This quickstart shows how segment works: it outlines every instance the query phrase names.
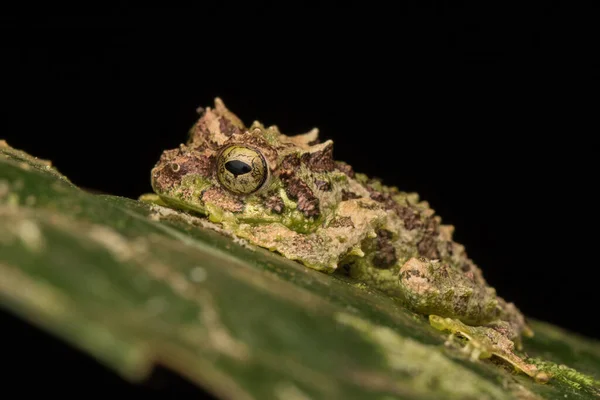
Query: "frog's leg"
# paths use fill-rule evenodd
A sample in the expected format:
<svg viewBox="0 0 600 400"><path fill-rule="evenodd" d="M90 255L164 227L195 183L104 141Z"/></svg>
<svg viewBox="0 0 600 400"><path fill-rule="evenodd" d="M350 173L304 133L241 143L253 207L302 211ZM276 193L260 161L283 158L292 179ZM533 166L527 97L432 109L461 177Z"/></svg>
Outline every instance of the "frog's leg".
<svg viewBox="0 0 600 400"><path fill-rule="evenodd" d="M498 332L491 328L467 326L457 319L445 318L435 315L429 315L430 324L436 329L443 331L449 331L452 335L459 334L470 341L462 350L469 354L472 360L491 357L493 355L503 359L517 369L525 373L539 382L544 383L549 380L549 376L545 372L539 371L535 365L527 363L513 352L514 348L514 343Z"/></svg>
<svg viewBox="0 0 600 400"><path fill-rule="evenodd" d="M480 344L481 343L475 341L469 340L466 345L461 348L461 352L467 354L472 361L485 358L490 358L492 354L487 352ZM451 330L448 326L450 325L448 323L443 327L436 325L432 324L436 329L449 331L450 332L448 337L444 344L449 347L453 347L456 343L457 339L457 333L463 336L460 331ZM457 321L455 320L451 320L452 322ZM434 319L438 317L435 315ZM430 320L431 323L431 317Z"/></svg>

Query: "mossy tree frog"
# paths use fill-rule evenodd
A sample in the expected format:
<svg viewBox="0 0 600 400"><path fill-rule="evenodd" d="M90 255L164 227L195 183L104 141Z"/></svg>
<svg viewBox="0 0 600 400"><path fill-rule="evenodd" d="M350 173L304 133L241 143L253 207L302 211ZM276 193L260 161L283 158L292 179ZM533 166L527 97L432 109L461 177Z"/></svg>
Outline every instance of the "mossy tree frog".
<svg viewBox="0 0 600 400"><path fill-rule="evenodd" d="M532 335L522 314L514 304L504 301L487 283L480 270L467 255L464 246L453 241L453 226L443 224L432 208L416 194L402 191L355 171L346 163L334 160L332 140L320 141L317 129L294 136L283 135L276 126L265 126L256 120L248 127L217 98L214 107L207 107L189 132L188 140L178 148L164 151L151 173L151 184L159 202L170 207L205 216L233 235L325 273L343 273L400 300L412 311L429 316L433 327L461 334L472 342L477 355L496 354L531 376L537 373L512 352L507 342L520 344L521 335ZM504 341L490 341L489 337L502 337Z"/></svg>

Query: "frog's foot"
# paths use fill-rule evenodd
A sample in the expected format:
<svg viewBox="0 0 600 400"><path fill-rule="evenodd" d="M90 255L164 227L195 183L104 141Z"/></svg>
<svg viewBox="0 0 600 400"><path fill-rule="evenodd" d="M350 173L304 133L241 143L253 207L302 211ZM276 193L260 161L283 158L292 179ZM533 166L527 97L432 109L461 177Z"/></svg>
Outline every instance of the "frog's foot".
<svg viewBox="0 0 600 400"><path fill-rule="evenodd" d="M464 345L458 341L457 336L457 332L451 332L448 336L447 340L445 341L444 345L448 347L456 347L460 348L461 352L465 354L473 361L484 358L489 358L491 355L478 346L478 343L473 342L469 341ZM461 336L459 332L460 337Z"/></svg>
<svg viewBox="0 0 600 400"><path fill-rule="evenodd" d="M452 347L456 342L456 337L455 333L450 333L448 336L447 340L445 341L444 345L448 347Z"/></svg>
<svg viewBox="0 0 600 400"><path fill-rule="evenodd" d="M500 358L509 363L516 369L528 375L539 382L544 383L549 380L549 376L544 372L539 371L535 365L527 363L514 353L514 343L494 329L486 327L476 327L465 325L461 321L449 318L445 318L435 315L429 315L430 324L436 329L443 331L449 331L452 339L449 338L446 343L450 340L454 341L455 335L460 335L468 340L468 344L463 347L462 351L468 354L473 361L484 358L489 358L493 355Z"/></svg>
<svg viewBox="0 0 600 400"><path fill-rule="evenodd" d="M489 358L491 357L491 354L487 352L479 346L475 345L473 345L474 342L469 341L462 349L463 352L468 355L471 361L476 361L480 359Z"/></svg>

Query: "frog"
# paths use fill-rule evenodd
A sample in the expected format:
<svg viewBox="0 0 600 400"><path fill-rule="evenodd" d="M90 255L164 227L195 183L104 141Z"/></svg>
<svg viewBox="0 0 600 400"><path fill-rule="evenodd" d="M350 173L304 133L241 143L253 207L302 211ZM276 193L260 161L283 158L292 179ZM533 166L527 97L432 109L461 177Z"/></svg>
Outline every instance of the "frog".
<svg viewBox="0 0 600 400"><path fill-rule="evenodd" d="M467 254L465 246L453 240L454 226L442 223L442 219L418 193L404 191L384 183L381 179L355 171L350 164L333 158L333 140L321 140L318 128L292 135L283 134L277 125L266 125L256 119L248 126L226 106L221 98L215 97L213 106L200 108L198 118L189 130L186 142L173 149L163 151L150 173L153 193L142 196L141 200L205 218L233 236L323 273L342 275L394 298L413 313L428 316L431 327L467 339L472 358L488 358L493 355L509 361L516 369L534 378L542 374L514 353L514 349L522 350L522 337L532 337L533 333L523 314L514 304L501 298L484 278L482 271Z"/></svg>

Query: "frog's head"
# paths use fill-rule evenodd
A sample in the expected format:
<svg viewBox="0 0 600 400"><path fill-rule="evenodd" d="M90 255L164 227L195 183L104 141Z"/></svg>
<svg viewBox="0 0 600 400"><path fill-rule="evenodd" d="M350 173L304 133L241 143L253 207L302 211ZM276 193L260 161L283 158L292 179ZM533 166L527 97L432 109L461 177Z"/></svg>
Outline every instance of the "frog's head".
<svg viewBox="0 0 600 400"><path fill-rule="evenodd" d="M317 128L305 134L290 136L280 133L276 126L266 127L256 121L248 128L241 120L227 109L221 100L216 98L214 108L206 108L197 122L191 129L187 143L175 149L165 151L151 173L153 190L166 202L173 206L193 211L208 216L212 221L219 222L224 221L242 223L280 222L297 232L309 232L332 215L342 198L352 172L348 165L333 161L333 141L319 142Z"/></svg>

